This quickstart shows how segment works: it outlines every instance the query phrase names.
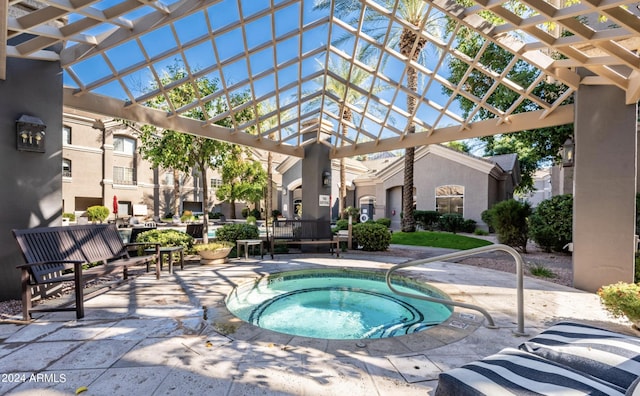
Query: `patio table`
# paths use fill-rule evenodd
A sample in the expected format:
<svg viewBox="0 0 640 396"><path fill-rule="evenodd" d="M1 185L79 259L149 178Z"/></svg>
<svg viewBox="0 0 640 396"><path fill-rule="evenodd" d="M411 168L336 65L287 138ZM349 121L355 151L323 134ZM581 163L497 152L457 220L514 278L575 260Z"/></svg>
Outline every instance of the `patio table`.
<svg viewBox="0 0 640 396"><path fill-rule="evenodd" d="M240 257L240 251L241 251L240 247L244 246L245 259L248 259L248 250L250 246L259 246L260 250L261 258L263 258L263 246L262 242L264 242L260 239L246 239L242 240L238 240L236 241L237 245L237 256Z"/></svg>

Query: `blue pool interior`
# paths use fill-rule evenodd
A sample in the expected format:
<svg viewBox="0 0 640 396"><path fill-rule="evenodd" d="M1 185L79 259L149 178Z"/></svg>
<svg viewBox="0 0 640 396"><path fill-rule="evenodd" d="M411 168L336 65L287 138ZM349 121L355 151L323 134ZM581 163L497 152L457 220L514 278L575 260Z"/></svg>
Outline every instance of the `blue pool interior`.
<svg viewBox="0 0 640 396"><path fill-rule="evenodd" d="M227 308L239 318L262 328L288 334L325 339L349 339L382 338L404 335L421 331L441 323L452 314L451 306L399 296L391 292L384 281L384 274L370 271L335 270L305 270L275 274L238 286L227 298ZM402 291L436 297L447 298L443 293L432 287L402 278L398 278L392 283Z"/></svg>

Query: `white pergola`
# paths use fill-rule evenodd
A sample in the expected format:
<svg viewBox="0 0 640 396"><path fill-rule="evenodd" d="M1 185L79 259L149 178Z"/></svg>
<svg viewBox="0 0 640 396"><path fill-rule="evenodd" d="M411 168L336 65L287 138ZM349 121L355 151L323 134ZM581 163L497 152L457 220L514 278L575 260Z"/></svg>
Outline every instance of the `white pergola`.
<svg viewBox="0 0 640 396"><path fill-rule="evenodd" d="M63 101L65 108L171 129L303 158L327 152L331 159L572 123L576 140L573 231L574 287L594 291L603 284L632 279L637 241L634 236L637 153L637 103L640 98L640 23L638 3L627 0L517 0L511 1L481 0L317 0L328 6L317 11L314 0L7 0L0 2L0 56L0 92L3 78L9 83L5 92L24 102L19 81L10 80L24 59L56 62L63 68ZM400 52L397 32L418 38L410 51ZM194 91L195 101L174 103L171 98L183 88ZM477 50L464 49L467 31L475 31ZM203 81L215 82L216 89L202 93L199 87ZM180 68L180 79L167 79L167 72ZM354 116L340 128L345 107ZM556 96L540 92L551 84ZM407 18L407 11L419 12L421 18ZM452 65L457 68L459 80L452 79ZM518 77L523 69L529 72L528 79ZM363 48L375 56L360 57ZM22 75L37 74L37 67ZM410 83L417 74L417 89ZM498 51L504 59L495 63ZM61 106L57 97L51 107ZM206 110L215 103L217 111ZM473 86L481 80L482 89ZM251 116L234 117L242 112Z"/></svg>
<svg viewBox="0 0 640 396"><path fill-rule="evenodd" d="M110 117L123 118L299 157L303 156L302 145L317 141L331 146L331 157L336 158L568 123L574 121L574 106L566 102L580 85L613 85L625 91L627 104L636 103L640 97L640 22L637 2L608 0L562 1L527 0L508 2L491 0L469 1L465 7L452 0L424 1L424 24L416 27L404 19L397 0L352 0L354 10L348 15L336 15L333 3L328 10L314 10L314 0L8 0L0 4L0 43L0 79L6 79L6 58L25 58L60 62L64 71L64 106ZM423 50L429 61L420 63L402 55L392 39L400 29L409 29L427 42ZM186 105L173 104L169 95L178 85L195 84L203 78L218 80L218 91L205 96L196 91L198 99ZM454 59L465 66L463 81L472 74L481 74L490 89L480 98L465 84L450 83L449 64ZM482 35L481 51L471 58L458 50L461 32L470 27ZM506 69L498 71L481 61L495 44L512 54ZM221 114L204 113L206 121L188 117L190 113L212 100L226 101L228 110ZM524 63L535 68L535 79L525 87L510 79L513 71ZM537 85L551 80L563 85L563 94L553 100L536 95ZM242 123L235 121L230 129L215 123L249 107L258 117ZM497 89L515 92L513 102L496 107L488 100ZM165 72L176 60L187 73L183 79L165 84ZM346 103L354 115L345 136L339 129L340 106ZM317 139L302 139L307 124L321 118ZM418 70L419 86L415 92L406 84L409 67ZM365 46L378 54L365 62L356 55ZM473 109L463 116L459 104L459 97L473 102ZM367 19L376 14L380 35L371 34ZM236 107L230 104L234 94L248 94L248 101ZM330 67L343 61L349 64L346 75ZM415 111L407 112L407 96L418 99ZM368 77L354 85L353 74L367 72ZM338 83L346 86L341 95L327 88ZM150 108L148 101L162 102L161 108ZM487 15L502 21L495 25L487 21ZM333 136L327 141L320 139L320 132ZM481 121L479 111L493 117ZM357 102L345 100L355 92ZM590 72L578 75L578 67ZM528 112L517 112L525 104ZM416 134L407 133L413 124Z"/></svg>

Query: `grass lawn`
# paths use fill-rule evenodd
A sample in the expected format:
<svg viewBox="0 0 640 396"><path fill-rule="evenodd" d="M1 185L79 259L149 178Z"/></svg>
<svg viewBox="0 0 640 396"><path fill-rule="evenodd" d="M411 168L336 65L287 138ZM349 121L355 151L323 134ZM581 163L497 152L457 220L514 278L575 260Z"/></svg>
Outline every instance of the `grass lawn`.
<svg viewBox="0 0 640 396"><path fill-rule="evenodd" d="M392 233L391 244L395 244L421 246L435 247L456 249L465 250L493 244L491 242L481 239L443 232L418 231L413 233L396 232Z"/></svg>

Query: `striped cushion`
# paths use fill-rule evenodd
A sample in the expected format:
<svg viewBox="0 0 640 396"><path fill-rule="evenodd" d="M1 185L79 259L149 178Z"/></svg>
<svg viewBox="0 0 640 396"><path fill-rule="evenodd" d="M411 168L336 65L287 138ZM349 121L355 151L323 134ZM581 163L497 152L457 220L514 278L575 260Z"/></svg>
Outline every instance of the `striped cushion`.
<svg viewBox="0 0 640 396"><path fill-rule="evenodd" d="M479 361L473 362L440 374L438 386L435 393L436 396L499 395L561 395L565 396L582 395L621 396L625 393L624 389L597 379L588 375L528 353L514 348L506 348L496 354L487 357Z"/></svg>
<svg viewBox="0 0 640 396"><path fill-rule="evenodd" d="M640 338L625 335L586 325L567 322L561 322L549 328L530 340L521 345L520 349L587 373L626 389L640 376Z"/></svg>

